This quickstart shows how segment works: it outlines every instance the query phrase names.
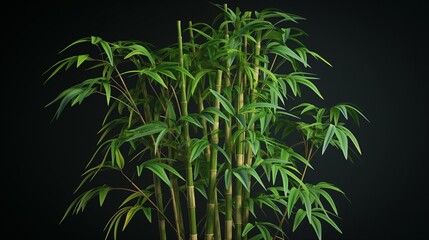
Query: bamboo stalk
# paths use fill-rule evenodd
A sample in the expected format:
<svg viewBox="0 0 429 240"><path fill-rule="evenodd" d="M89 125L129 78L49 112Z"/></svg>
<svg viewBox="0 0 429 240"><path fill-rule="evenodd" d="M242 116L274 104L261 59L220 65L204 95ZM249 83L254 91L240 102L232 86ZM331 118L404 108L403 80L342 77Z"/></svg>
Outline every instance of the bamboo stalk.
<svg viewBox="0 0 429 240"><path fill-rule="evenodd" d="M214 236L215 214L216 215L215 211L217 188L216 189L218 150L214 146L219 143L219 115L213 115L214 122L211 137L211 145L212 143L211 151L209 183L208 196L207 210L206 231L206 240L211 240ZM222 80L222 71L218 69L215 86L215 90L219 93L221 92ZM219 100L215 99L214 104L214 108L220 109L220 104Z"/></svg>
<svg viewBox="0 0 429 240"><path fill-rule="evenodd" d="M251 103L255 103L257 99L258 90L259 74L259 65L260 63L259 58L255 58L254 63L254 75L251 93L251 100L250 98ZM243 206L243 225L247 224L249 220L249 210L248 201L244 201ZM245 164L251 166L253 161L253 154L252 150L250 146L251 143L248 143L247 151L246 155ZM260 30L257 34L255 46L255 53L254 51L255 56L259 56L260 55L261 45L261 34ZM250 196L250 191L244 190L244 199L248 199ZM249 126L249 131L254 131L255 127L254 123L253 125ZM253 117L254 113L252 112L249 119ZM246 240L248 236L246 236L242 239ZM251 177L249 177L249 182L251 182Z"/></svg>
<svg viewBox="0 0 429 240"><path fill-rule="evenodd" d="M158 208L158 223L160 239L162 240L166 240L167 239L166 230L165 218L163 213L164 213L163 199L161 184L159 177L157 177L154 173L153 176L154 184L155 188L156 204Z"/></svg>
<svg viewBox="0 0 429 240"><path fill-rule="evenodd" d="M157 209L157 216L160 239L162 240L166 240L167 238L166 232L165 215L163 201L162 187L161 184L159 177L154 174L153 173L153 178L154 184L155 194ZM144 115L148 122L152 122L152 110L147 101L144 105ZM146 81L142 81L142 94L143 98L147 99L149 96L147 89ZM157 153L153 152L153 148L152 151L151 155L154 156L159 153ZM152 137L153 142L155 145L155 140L153 136Z"/></svg>
<svg viewBox="0 0 429 240"><path fill-rule="evenodd" d="M225 240L232 240L233 232L233 205L232 192L233 188L232 185L232 181L229 182L225 189ZM229 157L229 159L232 159L232 154L231 133L231 122L232 120L230 116L229 121L225 121L225 135L224 139L225 143L225 149L226 153ZM225 87L230 87L231 83L230 78L230 67L228 63L226 67ZM227 23L225 26L225 39L229 40L229 28ZM228 169L229 173L232 173L232 166L231 162L226 161L226 169ZM224 5L224 9L226 12L228 8L226 2ZM226 18L225 16L225 20L227 20Z"/></svg>
<svg viewBox="0 0 429 240"><path fill-rule="evenodd" d="M183 127L184 149L184 157L186 172L186 186L187 190L188 210L190 237L191 240L197 240L198 238L197 228L196 213L196 207L195 194L193 174L192 163L189 154L190 141L189 126L188 122L185 122ZM180 96L181 110L182 116L188 116L188 105L186 93L186 78L184 72L181 75L181 92ZM181 24L181 20L177 21L178 34L179 56L179 63L181 67L184 67L183 50L182 35Z"/></svg>
<svg viewBox="0 0 429 240"><path fill-rule="evenodd" d="M240 181L236 181L234 199L235 197L235 231L236 239L241 239L242 229L242 191L243 187ZM238 137L236 146L237 146L235 157L236 161L236 167L239 167L243 165L244 161L243 143L244 139L244 133L241 133ZM237 102L237 110L241 109L244 104L244 94L242 90L239 91ZM237 124L239 132L244 128L239 124ZM239 75L239 81L241 81L241 75Z"/></svg>

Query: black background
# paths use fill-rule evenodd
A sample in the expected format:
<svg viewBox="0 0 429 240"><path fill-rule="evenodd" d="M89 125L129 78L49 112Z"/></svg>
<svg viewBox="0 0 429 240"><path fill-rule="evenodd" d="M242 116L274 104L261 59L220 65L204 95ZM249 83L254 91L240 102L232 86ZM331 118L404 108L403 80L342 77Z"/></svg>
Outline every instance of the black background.
<svg viewBox="0 0 429 240"><path fill-rule="evenodd" d="M324 228L324 239L426 239L428 213L426 175L428 121L427 94L428 19L422 4L414 1L311 1L286 0L282 1L229 1L228 6L245 10L260 10L266 7L276 7L306 17L300 25L309 35L305 40L307 46L324 56L334 65L332 69L316 61L312 69L321 79L317 84L325 98L326 107L342 100L358 104L371 122L355 130L363 151L363 156L353 164L342 159L341 154L330 151L317 165L320 178L338 185L344 190L351 201L338 200L341 218L338 222L344 233L340 235L328 227ZM43 86L43 72L60 58L56 53L68 44L80 38L95 35L110 41L136 39L154 43L161 47L176 41L176 20L209 22L219 12L206 1L181 1L173 2L157 0L153 1L101 1L92 3L83 1L65 1L50 3L17 3L3 11L12 13L9 17L3 16L2 59L3 148L2 163L2 233L11 235L10 239L104 239L102 228L110 216L108 198L105 206L100 209L95 202L82 214L70 217L60 225L59 221L73 197L72 193L79 182L83 167L96 148L97 132L101 124L104 102L95 98L80 106L65 110L60 119L51 123L55 108L44 108L67 84L68 79L56 79ZM138 222L119 235L125 239L152 239L157 226ZM317 239L311 230L304 229L292 236L292 239Z"/></svg>

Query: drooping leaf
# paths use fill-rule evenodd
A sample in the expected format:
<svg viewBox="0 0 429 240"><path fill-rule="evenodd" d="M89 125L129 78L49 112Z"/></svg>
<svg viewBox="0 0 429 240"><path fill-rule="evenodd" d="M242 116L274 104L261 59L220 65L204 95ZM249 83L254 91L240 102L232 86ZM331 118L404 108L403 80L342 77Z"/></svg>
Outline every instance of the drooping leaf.
<svg viewBox="0 0 429 240"><path fill-rule="evenodd" d="M313 216L312 215L312 219L311 224L319 240L323 239L322 238L322 227L321 223L317 217Z"/></svg>
<svg viewBox="0 0 429 240"><path fill-rule="evenodd" d="M337 128L335 128L335 135L337 138L339 142L339 146L342 151L345 158L347 159L348 155L348 141L347 137L344 133L344 132Z"/></svg>
<svg viewBox="0 0 429 240"><path fill-rule="evenodd" d="M241 234L242 237L247 236L247 235L255 226L251 223L247 223L242 232L242 236Z"/></svg>
<svg viewBox="0 0 429 240"><path fill-rule="evenodd" d="M322 148L322 153L323 155L325 151L331 141L334 134L336 128L335 127L333 124L330 124L328 128L327 132L325 136Z"/></svg>
<svg viewBox="0 0 429 240"><path fill-rule="evenodd" d="M209 89L210 91L220 103L225 110L231 115L235 115L235 111L233 106L232 105L230 101L223 96L217 92L211 89Z"/></svg>
<svg viewBox="0 0 429 240"><path fill-rule="evenodd" d="M100 40L99 43L102 47L107 56L108 59L111 66L114 66L114 63L112 50L110 46L106 41L102 40Z"/></svg>
<svg viewBox="0 0 429 240"><path fill-rule="evenodd" d="M99 191L99 201L100 207L102 206L104 202L108 192L109 192L110 188L106 186L102 187L101 187Z"/></svg>
<svg viewBox="0 0 429 240"><path fill-rule="evenodd" d="M297 213L296 213L293 225L293 227L292 231L295 231L297 228L301 223L305 217L307 213L306 212L306 211L302 209L298 209Z"/></svg>

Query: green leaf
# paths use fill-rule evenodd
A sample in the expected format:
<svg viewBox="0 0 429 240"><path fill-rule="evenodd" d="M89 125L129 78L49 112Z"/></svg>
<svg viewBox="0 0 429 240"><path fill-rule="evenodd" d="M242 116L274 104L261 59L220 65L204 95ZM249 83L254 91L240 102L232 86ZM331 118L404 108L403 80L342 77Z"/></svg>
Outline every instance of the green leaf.
<svg viewBox="0 0 429 240"><path fill-rule="evenodd" d="M137 212L143 208L140 206L134 206L130 208L127 213L125 219L124 224L122 230L125 230L126 227L135 214Z"/></svg>
<svg viewBox="0 0 429 240"><path fill-rule="evenodd" d="M329 224L336 230L340 233L342 233L341 229L338 226L330 217L329 219L329 216L323 213L317 212L313 212L313 216L318 217L318 218L323 220Z"/></svg>
<svg viewBox="0 0 429 240"><path fill-rule="evenodd" d="M151 224L152 220L151 208L143 208L143 211L146 217Z"/></svg>
<svg viewBox="0 0 429 240"><path fill-rule="evenodd" d="M348 155L348 141L347 136L344 134L345 133L337 128L335 128L335 134L339 142L339 146L341 149L345 158L347 159Z"/></svg>
<svg viewBox="0 0 429 240"><path fill-rule="evenodd" d="M242 232L242 237L246 236L255 226L251 223L247 223Z"/></svg>
<svg viewBox="0 0 429 240"><path fill-rule="evenodd" d="M152 64L150 65L155 65L155 61L153 57L148 50L148 49L141 45L136 44L134 45L129 46L129 47L134 50L132 51L123 58L126 59L127 59L135 55L139 55L146 56L150 62Z"/></svg>
<svg viewBox="0 0 429 240"><path fill-rule="evenodd" d="M315 232L318 237L319 240L323 239L322 238L322 227L321 223L318 218L314 217L313 215L312 218L311 224Z"/></svg>
<svg viewBox="0 0 429 240"><path fill-rule="evenodd" d="M229 187L231 183L232 175L232 171L230 169L226 169L225 172L224 177L225 187L226 189L229 188Z"/></svg>
<svg viewBox="0 0 429 240"><path fill-rule="evenodd" d="M181 116L179 120L181 121L185 121L190 123L200 128L202 128L202 125L199 120L195 117L191 115L184 115L186 116Z"/></svg>
<svg viewBox="0 0 429 240"><path fill-rule="evenodd" d="M246 167L248 168L245 168L251 176L253 176L262 187L266 190L266 188L262 180L256 171L256 170L250 167Z"/></svg>
<svg viewBox="0 0 429 240"><path fill-rule="evenodd" d="M100 207L102 206L104 202L108 192L109 192L110 188L108 187L102 187L101 189L100 187L99 194L99 201Z"/></svg>
<svg viewBox="0 0 429 240"><path fill-rule="evenodd" d="M233 115L235 115L235 111L233 105L232 107L231 101L227 99L223 96L217 92L211 89L209 89L210 91L221 104L224 109L230 114Z"/></svg>
<svg viewBox="0 0 429 240"><path fill-rule="evenodd" d="M334 134L336 128L335 127L333 124L330 124L328 128L327 132L325 136L323 145L322 150L322 155L323 155L326 149L331 141Z"/></svg>
<svg viewBox="0 0 429 240"><path fill-rule="evenodd" d="M287 170L283 168L279 168L279 171L281 175L282 180L282 184L285 197L286 197L288 193L289 183L287 172Z"/></svg>
<svg viewBox="0 0 429 240"><path fill-rule="evenodd" d="M167 132L168 134L168 129L166 128L162 130L157 137L156 140L154 148L154 152L157 153L159 148L160 143L166 134Z"/></svg>
<svg viewBox="0 0 429 240"><path fill-rule="evenodd" d="M115 155L115 159L116 163L119 168L120 169L122 170L125 164L124 158L122 154L119 149L116 149Z"/></svg>
<svg viewBox="0 0 429 240"><path fill-rule="evenodd" d="M164 81L159 74L148 69L143 69L139 71L141 75L146 75L153 79L157 82L161 84L164 88L168 88Z"/></svg>
<svg viewBox="0 0 429 240"><path fill-rule="evenodd" d="M256 223L256 226L260 231L262 235L265 240L269 240L272 239L269 231L264 225Z"/></svg>
<svg viewBox="0 0 429 240"><path fill-rule="evenodd" d="M354 135L350 130L343 126L338 126L342 131L352 142L359 153L362 154L360 146L357 139Z"/></svg>
<svg viewBox="0 0 429 240"><path fill-rule="evenodd" d="M246 189L246 190L250 192L250 182L248 172L243 168L236 168L238 169L234 169L233 172L234 176L239 180Z"/></svg>
<svg viewBox="0 0 429 240"><path fill-rule="evenodd" d="M239 114L243 114L245 113L258 111L257 109L265 108L269 108L274 109L284 110L284 108L274 104L266 102L259 102L255 103L250 103L245 105L239 110Z"/></svg>
<svg viewBox="0 0 429 240"><path fill-rule="evenodd" d="M339 215L337 210L336 205L333 199L330 195L329 193L322 189L319 189L318 193L324 197L330 205L335 214Z"/></svg>
<svg viewBox="0 0 429 240"><path fill-rule="evenodd" d="M297 78L296 80L297 82L306 86L309 88L315 93L322 99L324 99L323 97L316 86L310 81L304 78Z"/></svg>
<svg viewBox="0 0 429 240"><path fill-rule="evenodd" d="M172 187L171 183L163 167L161 167L159 163L156 162L152 162L152 163L146 165L145 167L154 173L163 181L170 187Z"/></svg>
<svg viewBox="0 0 429 240"><path fill-rule="evenodd" d="M198 139L198 140L194 142L191 146L190 160L193 161L200 156L203 151L210 145L209 141L205 139Z"/></svg>
<svg viewBox="0 0 429 240"><path fill-rule="evenodd" d="M110 83L108 82L104 82L106 81L102 82L102 85L104 89L106 96L107 105L109 105L111 97L111 90Z"/></svg>
<svg viewBox="0 0 429 240"><path fill-rule="evenodd" d="M289 190L288 198L288 202L287 209L289 218L290 217L292 213L293 208L297 201L299 196L299 190L297 188L293 187Z"/></svg>
<svg viewBox="0 0 429 240"><path fill-rule="evenodd" d="M196 74L194 79L192 80L191 85L191 95L194 95L195 90L198 85L199 81L207 74L214 71L211 69L202 69Z"/></svg>
<svg viewBox="0 0 429 240"><path fill-rule="evenodd" d="M77 58L77 66L76 66L77 68L85 61L89 58L89 55L87 54L83 54L85 55L79 55Z"/></svg>
<svg viewBox="0 0 429 240"><path fill-rule="evenodd" d="M59 52L60 54L71 47L78 44L88 42L91 40L88 38L83 38L78 40L77 40L70 44L64 48Z"/></svg>
<svg viewBox="0 0 429 240"><path fill-rule="evenodd" d="M210 113L216 115L217 115L223 119L228 122L229 120L229 118L222 112L218 109L214 107L208 107L203 110L203 113Z"/></svg>
<svg viewBox="0 0 429 240"><path fill-rule="evenodd" d="M100 43L100 44L104 50L108 58L109 62L111 66L114 66L112 50L110 47L109 43L106 42L102 40L98 42Z"/></svg>
<svg viewBox="0 0 429 240"><path fill-rule="evenodd" d="M298 209L298 210L295 216L293 227L292 231L294 232L301 223L305 217L306 215L306 211L302 209Z"/></svg>

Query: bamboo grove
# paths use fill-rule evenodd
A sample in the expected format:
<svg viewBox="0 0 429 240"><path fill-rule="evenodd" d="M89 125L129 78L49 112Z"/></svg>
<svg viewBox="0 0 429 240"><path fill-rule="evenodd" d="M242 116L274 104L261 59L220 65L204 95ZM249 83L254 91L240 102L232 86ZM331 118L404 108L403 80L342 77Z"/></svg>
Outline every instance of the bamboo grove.
<svg viewBox="0 0 429 240"><path fill-rule="evenodd" d="M307 34L296 26L302 17L275 8L250 12L214 4L220 13L211 23L177 22L177 41L167 47L156 48L148 42L130 41L109 42L97 36L79 39L65 48L61 54L77 49L96 49L60 60L47 71L47 80L61 77L60 73L73 68L84 69L88 76L59 94L47 107L57 103L56 120L66 107L78 105L93 94L104 96L106 114L99 133L98 148L88 163L76 192L77 196L65 213L64 217L82 212L90 201L98 201L101 207L112 192L118 192L123 198L110 219L106 219L106 238L119 236L139 213L145 220L158 226L160 239L287 239L288 232L295 231L305 221L311 225L317 238L322 239L322 226L330 226L342 233L335 220L339 215L334 199L346 194L333 184L325 182L311 183L306 181L306 175L312 168L312 159L323 154L328 147L339 149L347 160L361 153L358 141L345 123L348 119L359 125L362 119L367 120L356 106L344 102L326 109L301 100L303 92L324 99L315 84L317 77L309 71L309 59L316 59L331 65L318 54L305 46L302 39ZM101 185L90 185L96 178ZM122 179L120 185L112 179Z"/></svg>

